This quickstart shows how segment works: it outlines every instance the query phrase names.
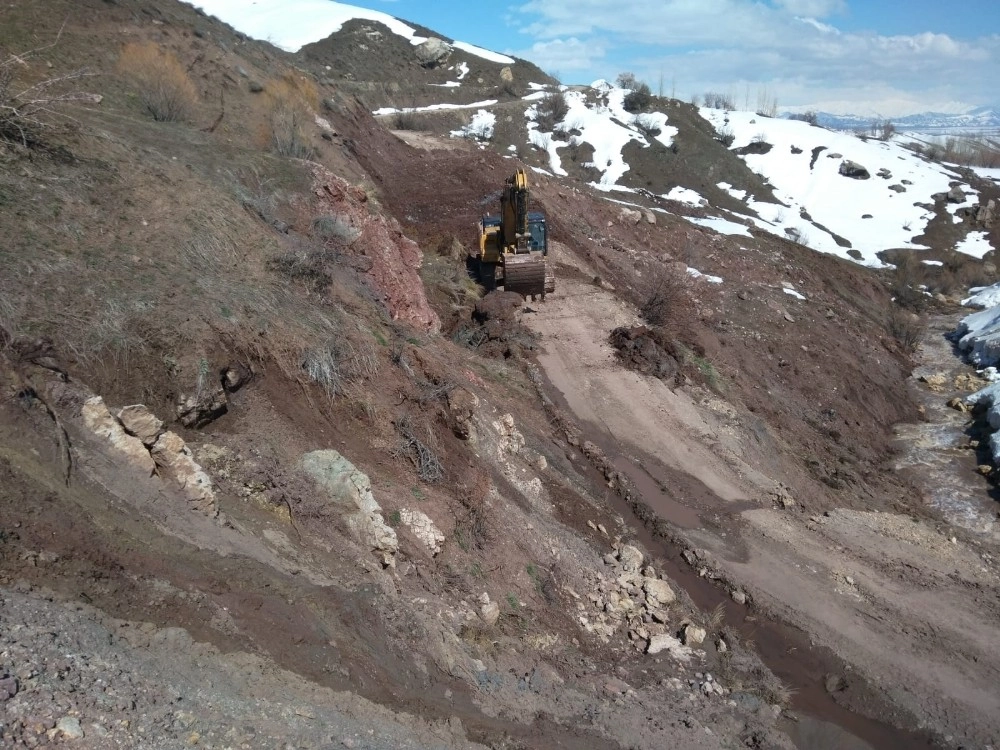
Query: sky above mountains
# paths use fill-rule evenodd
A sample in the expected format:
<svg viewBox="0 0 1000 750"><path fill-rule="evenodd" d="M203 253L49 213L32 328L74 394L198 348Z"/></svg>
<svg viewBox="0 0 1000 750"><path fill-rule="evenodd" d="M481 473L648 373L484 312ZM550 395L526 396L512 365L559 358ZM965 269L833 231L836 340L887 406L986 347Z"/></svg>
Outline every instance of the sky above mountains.
<svg viewBox="0 0 1000 750"><path fill-rule="evenodd" d="M738 106L757 104L759 93L778 100L779 107L894 117L921 111L960 112L975 106L1000 104L1000 0L964 0L952 4L935 0L619 0L501 0L485 3L450 0L357 0L352 4L382 11L422 25L447 36L531 60L566 83L587 83L631 70L655 91L685 99L711 91L732 95Z"/></svg>

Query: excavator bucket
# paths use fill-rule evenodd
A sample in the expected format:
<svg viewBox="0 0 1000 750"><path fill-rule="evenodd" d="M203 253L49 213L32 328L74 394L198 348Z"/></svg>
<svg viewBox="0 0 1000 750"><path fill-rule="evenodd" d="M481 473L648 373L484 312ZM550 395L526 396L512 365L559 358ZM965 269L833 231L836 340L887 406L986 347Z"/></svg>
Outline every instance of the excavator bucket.
<svg viewBox="0 0 1000 750"><path fill-rule="evenodd" d="M504 278L503 282L505 290L515 292L525 297L541 296L543 299L546 291L546 266L545 257L535 252L517 254L509 253L504 255ZM552 284L554 289L554 278Z"/></svg>

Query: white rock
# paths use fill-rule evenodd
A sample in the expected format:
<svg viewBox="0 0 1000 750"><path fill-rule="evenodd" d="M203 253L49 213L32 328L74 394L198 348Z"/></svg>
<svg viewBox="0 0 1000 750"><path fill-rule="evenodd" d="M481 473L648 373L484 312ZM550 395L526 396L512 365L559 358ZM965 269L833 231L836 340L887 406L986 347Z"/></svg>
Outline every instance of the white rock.
<svg viewBox="0 0 1000 750"><path fill-rule="evenodd" d="M643 582L643 588L649 600L656 606L660 606L672 603L676 600L676 595L668 583L660 579L652 578L645 578Z"/></svg>
<svg viewBox="0 0 1000 750"><path fill-rule="evenodd" d="M676 638L668 634L658 634L651 636L645 653L656 654L666 651L673 657L679 661L686 662L690 660L693 654L693 650L685 646Z"/></svg>
<svg viewBox="0 0 1000 750"><path fill-rule="evenodd" d="M688 623L684 628L682 634L685 645L690 646L698 645L704 642L707 634L705 629Z"/></svg>
<svg viewBox="0 0 1000 750"><path fill-rule="evenodd" d="M500 614L500 606L495 602L490 601L480 606L479 614L485 624L491 627L498 621Z"/></svg>
<svg viewBox="0 0 1000 750"><path fill-rule="evenodd" d="M149 451L163 475L170 477L179 485L193 508L213 517L218 514L217 502L210 477L194 459L191 450L180 436L171 431L166 431L157 440Z"/></svg>
<svg viewBox="0 0 1000 750"><path fill-rule="evenodd" d="M155 471L156 465L147 448L139 438L128 434L120 422L111 413L100 396L95 396L86 400L81 409L81 415L85 424L95 435L107 439L118 452L131 464L150 477Z"/></svg>
<svg viewBox="0 0 1000 750"><path fill-rule="evenodd" d="M438 529L431 518L421 511L403 508L400 512L400 519L427 548L433 555L437 555L441 550L441 545L445 540L444 534Z"/></svg>
<svg viewBox="0 0 1000 750"><path fill-rule="evenodd" d="M629 572L638 572L642 566L643 554L639 549L631 545L623 545L619 552L619 560L624 571Z"/></svg>

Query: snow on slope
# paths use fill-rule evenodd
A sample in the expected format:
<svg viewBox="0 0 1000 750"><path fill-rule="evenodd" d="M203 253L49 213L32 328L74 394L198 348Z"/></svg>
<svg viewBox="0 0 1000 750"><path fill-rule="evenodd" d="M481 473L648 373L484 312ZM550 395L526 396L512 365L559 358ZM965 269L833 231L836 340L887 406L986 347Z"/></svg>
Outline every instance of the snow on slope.
<svg viewBox="0 0 1000 750"><path fill-rule="evenodd" d="M813 127L804 122L767 118L754 113L702 108L699 112L720 131L727 129L734 135L734 149L762 141L774 146L767 154L748 154L743 157L749 168L766 178L773 186L776 197L790 208L756 202L751 205L767 221L805 233L810 247L848 257L846 248L839 247L832 236L809 222L797 219L801 210L805 210L815 222L848 240L866 264L879 265L876 253L887 248L921 248L912 239L922 233L933 214L913 203L931 203L932 194L949 191L949 183L961 177L943 166L927 162L896 144L872 140L863 141L854 135ZM866 167L871 177L863 181L838 174L843 160L853 161ZM965 204L950 204L952 212L978 197L968 189ZM984 251L980 244L957 248L977 255ZM879 170L888 170L889 178L878 177ZM813 149L821 148L812 167Z"/></svg>
<svg viewBox="0 0 1000 750"><path fill-rule="evenodd" d="M548 152L551 171L559 175L566 175L558 151L562 148L590 144L594 151L593 161L585 166L592 166L602 173L600 180L590 185L603 190L620 189L619 181L629 168L623 156L623 148L634 140L648 148L650 143L640 130L659 131L653 138L667 147L671 145L678 129L666 125L667 116L659 111L635 116L624 109L624 99L629 90L616 87L601 79L592 84L590 92L598 97L596 104L588 101L587 92L566 90L563 94L569 109L566 115L551 132L541 131L536 121L538 117L538 104L529 108L525 114L529 121L529 143ZM567 134L576 131L563 140L555 138L556 133Z"/></svg>
<svg viewBox="0 0 1000 750"><path fill-rule="evenodd" d="M184 0L189 4L215 16L235 29L253 38L268 41L278 47L294 53L308 44L322 40L337 32L349 21L356 19L375 21L388 27L391 32L407 39L414 45L422 44L428 37L419 36L413 28L387 13L326 0ZM453 47L497 63L513 64L515 59L463 42L453 42Z"/></svg>

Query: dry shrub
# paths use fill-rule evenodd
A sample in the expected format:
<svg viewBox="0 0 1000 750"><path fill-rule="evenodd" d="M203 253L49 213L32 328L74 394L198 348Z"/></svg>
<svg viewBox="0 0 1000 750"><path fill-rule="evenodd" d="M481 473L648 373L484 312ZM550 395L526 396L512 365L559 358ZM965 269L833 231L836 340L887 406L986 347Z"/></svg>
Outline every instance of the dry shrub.
<svg viewBox="0 0 1000 750"><path fill-rule="evenodd" d="M156 121L167 122L183 121L189 117L198 100L198 93L188 74L175 55L153 42L128 43L123 49L118 62L119 70L136 85L141 102Z"/></svg>
<svg viewBox="0 0 1000 750"><path fill-rule="evenodd" d="M890 311L886 325L889 332L907 354L913 354L918 348L923 337L926 326L922 318L911 312L895 308Z"/></svg>
<svg viewBox="0 0 1000 750"><path fill-rule="evenodd" d="M694 320L694 309L687 282L688 277L661 270L653 274L640 298L640 312L643 318L649 325L665 328L676 334L675 338L685 340Z"/></svg>
<svg viewBox="0 0 1000 750"><path fill-rule="evenodd" d="M458 499L462 507L462 513L456 524L456 536L461 546L483 551L494 541L493 516L488 500L492 490L493 484L489 474L484 471L478 471L471 483L460 486Z"/></svg>
<svg viewBox="0 0 1000 750"><path fill-rule="evenodd" d="M923 309L926 304L926 296L920 288L922 279L923 269L919 261L911 253L901 253L892 260L896 267L890 283L890 291L897 305L912 310L918 311Z"/></svg>
<svg viewBox="0 0 1000 750"><path fill-rule="evenodd" d="M315 82L301 75L289 72L279 78L269 81L265 87L265 99L268 113L266 139L268 146L278 154L295 158L311 158L314 152L309 142L309 133L314 121L314 115L319 103L319 93Z"/></svg>

